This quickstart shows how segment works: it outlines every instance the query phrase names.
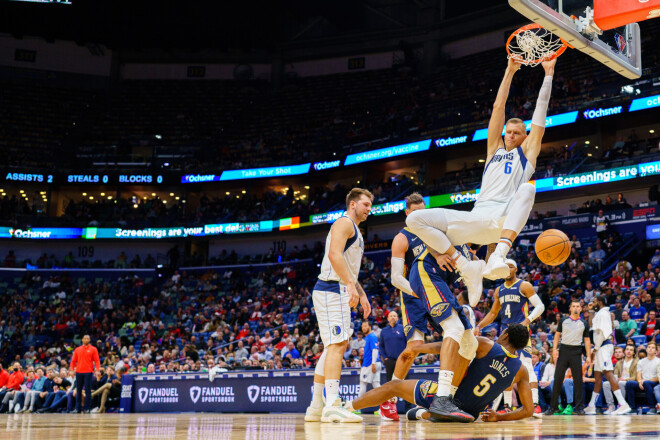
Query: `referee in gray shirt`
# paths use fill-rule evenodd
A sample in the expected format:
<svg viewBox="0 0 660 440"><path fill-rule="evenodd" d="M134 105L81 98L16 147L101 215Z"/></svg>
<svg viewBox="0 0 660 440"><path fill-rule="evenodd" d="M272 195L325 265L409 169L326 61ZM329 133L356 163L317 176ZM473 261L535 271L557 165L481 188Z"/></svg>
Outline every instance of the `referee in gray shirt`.
<svg viewBox="0 0 660 440"><path fill-rule="evenodd" d="M558 411L558 401L567 369L570 367L573 377L575 399L574 397L575 414L584 416L584 393L582 377L582 346L586 347L586 363L591 362L591 342L589 336L589 327L587 322L580 318L581 306L579 300L573 299L570 306L570 316L562 319L559 323L554 338L553 357L557 349L559 349L555 372L551 403L550 407L545 414L550 416Z"/></svg>

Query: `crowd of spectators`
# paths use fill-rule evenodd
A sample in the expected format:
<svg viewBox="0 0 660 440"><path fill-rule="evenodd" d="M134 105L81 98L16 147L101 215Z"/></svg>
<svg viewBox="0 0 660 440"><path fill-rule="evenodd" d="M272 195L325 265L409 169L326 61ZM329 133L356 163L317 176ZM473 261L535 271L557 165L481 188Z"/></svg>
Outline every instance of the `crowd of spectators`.
<svg viewBox="0 0 660 440"><path fill-rule="evenodd" d="M72 351L82 334L90 334L111 384L118 371L129 373L182 372L220 372L245 369L313 368L324 348L316 328L310 293L318 271L316 264L305 262L174 273L164 279L143 279L127 270L120 278L93 282L74 280L66 273L42 279L39 273L27 273L20 283L5 287L1 296L0 320L3 338L0 359L3 365L19 365L22 372L42 365L53 374L66 375ZM572 297L580 298L585 313L588 302L596 295L605 295L612 310L615 330L612 337L616 344L634 343L636 352L660 334L655 319L660 301L660 250L643 266L634 266L624 259L618 259L624 240L614 234L604 239L605 262L618 262L610 275L596 280L600 267L588 254L577 237L572 239L573 251L566 264L556 268L547 267L536 259L534 253L521 246L514 248L512 256L519 262L519 276L532 283L546 306L545 314L532 324L533 344L537 349L539 362L549 364L553 335L559 319L566 314ZM398 310L398 296L389 281L390 262L385 253L377 252L363 259L360 278L371 299L373 313L369 319L376 334L387 325L387 314ZM34 409L63 410L73 401L70 385L50 401L37 399ZM346 366L360 366L364 339L359 330L350 344L344 360ZM495 285L489 287L474 312L478 320L489 310ZM438 359L429 354L415 361L420 365L437 365ZM486 336L496 337L500 327L496 323L483 330ZM353 311L353 323L359 328L360 315ZM94 395L96 407L100 407L102 392ZM106 397L112 405L117 404L110 392ZM458 284L451 287L459 294L462 287Z"/></svg>

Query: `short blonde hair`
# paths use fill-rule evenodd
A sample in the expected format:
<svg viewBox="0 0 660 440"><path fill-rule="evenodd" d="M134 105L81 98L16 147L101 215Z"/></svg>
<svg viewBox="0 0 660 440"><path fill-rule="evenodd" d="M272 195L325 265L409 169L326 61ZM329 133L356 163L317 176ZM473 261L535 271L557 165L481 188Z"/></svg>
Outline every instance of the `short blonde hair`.
<svg viewBox="0 0 660 440"><path fill-rule="evenodd" d="M410 209L411 205L420 204L420 203L424 203L424 200L420 193L414 192L405 198L406 205L406 209Z"/></svg>
<svg viewBox="0 0 660 440"><path fill-rule="evenodd" d="M373 201L374 196L369 190L361 188L354 188L349 191L346 197L346 208L349 209L351 201L357 201L363 195L367 197L372 201Z"/></svg>
<svg viewBox="0 0 660 440"><path fill-rule="evenodd" d="M527 130L526 125L522 119L518 118L511 118L506 122L505 126L509 124L509 123L520 124L524 126L525 126L525 131Z"/></svg>

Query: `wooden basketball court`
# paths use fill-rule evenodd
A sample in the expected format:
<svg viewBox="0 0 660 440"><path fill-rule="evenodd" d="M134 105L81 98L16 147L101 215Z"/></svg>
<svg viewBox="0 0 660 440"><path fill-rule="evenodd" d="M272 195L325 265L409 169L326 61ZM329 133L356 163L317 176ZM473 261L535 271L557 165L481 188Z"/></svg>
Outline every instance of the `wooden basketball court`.
<svg viewBox="0 0 660 440"><path fill-rule="evenodd" d="M0 415L0 423L3 440L24 440L43 439L54 440L157 439L161 440L178 439L194 440L201 439L284 440L295 439L318 440L363 440L368 439L391 440L418 439L499 439L503 440L526 439L586 438L603 439L656 439L660 434L660 416L557 416L513 422L458 424L436 424L424 421L412 422L382 422L377 416L367 415L363 424L336 424L304 423L302 414L184 414L102 414L80 415L48 414Z"/></svg>

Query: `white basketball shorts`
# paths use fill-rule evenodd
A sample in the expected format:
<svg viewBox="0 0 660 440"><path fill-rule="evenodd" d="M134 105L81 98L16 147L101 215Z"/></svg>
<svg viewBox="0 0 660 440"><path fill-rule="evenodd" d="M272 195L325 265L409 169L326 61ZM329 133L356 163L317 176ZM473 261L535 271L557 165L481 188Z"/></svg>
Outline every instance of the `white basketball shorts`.
<svg viewBox="0 0 660 440"><path fill-rule="evenodd" d="M600 347L596 352L594 362L594 371L599 372L608 371L612 371L614 368L612 361L614 346L613 344L608 344Z"/></svg>
<svg viewBox="0 0 660 440"><path fill-rule="evenodd" d="M349 305L349 297L346 286L332 281L326 282L319 279L312 293L314 307L318 323L321 338L325 347L334 344L349 340L354 332L351 326L351 311Z"/></svg>

